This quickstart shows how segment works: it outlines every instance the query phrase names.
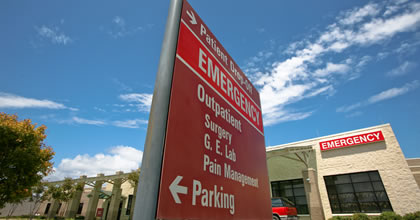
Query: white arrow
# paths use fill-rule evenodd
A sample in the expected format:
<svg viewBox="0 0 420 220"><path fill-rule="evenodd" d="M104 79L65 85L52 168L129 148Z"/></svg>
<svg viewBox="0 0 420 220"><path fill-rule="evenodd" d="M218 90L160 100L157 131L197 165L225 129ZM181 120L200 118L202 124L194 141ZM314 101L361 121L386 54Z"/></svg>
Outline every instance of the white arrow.
<svg viewBox="0 0 420 220"><path fill-rule="evenodd" d="M183 178L182 176L177 176L174 180L169 187L169 189L174 199L177 204L181 204L181 201L178 195L179 193L182 194L187 194L188 189L186 188L188 187L178 185L179 183Z"/></svg>
<svg viewBox="0 0 420 220"><path fill-rule="evenodd" d="M192 19L190 20L191 24L197 24L197 23L194 13L187 10L187 12L186 10L187 15Z"/></svg>

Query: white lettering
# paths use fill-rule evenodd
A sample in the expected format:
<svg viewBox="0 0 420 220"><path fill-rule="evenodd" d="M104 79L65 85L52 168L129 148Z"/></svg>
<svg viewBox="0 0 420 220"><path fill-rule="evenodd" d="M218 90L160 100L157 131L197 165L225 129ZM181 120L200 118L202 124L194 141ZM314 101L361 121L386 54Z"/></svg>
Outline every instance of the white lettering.
<svg viewBox="0 0 420 220"><path fill-rule="evenodd" d="M208 57L207 56L201 48L199 48L199 68L205 73L206 73L206 69L203 67L203 63L206 64L206 62L204 58Z"/></svg>
<svg viewBox="0 0 420 220"><path fill-rule="evenodd" d="M380 136L379 132L377 133L373 133L373 134L376 138L378 141L380 139L379 134Z"/></svg>
<svg viewBox="0 0 420 220"><path fill-rule="evenodd" d="M212 207L222 209L227 209L231 215L235 215L235 195L223 192L223 187L221 186L214 185L212 190L210 187L209 189L203 188L201 182L197 180L193 180L192 205L197 205L197 201L200 201L200 205L203 207Z"/></svg>

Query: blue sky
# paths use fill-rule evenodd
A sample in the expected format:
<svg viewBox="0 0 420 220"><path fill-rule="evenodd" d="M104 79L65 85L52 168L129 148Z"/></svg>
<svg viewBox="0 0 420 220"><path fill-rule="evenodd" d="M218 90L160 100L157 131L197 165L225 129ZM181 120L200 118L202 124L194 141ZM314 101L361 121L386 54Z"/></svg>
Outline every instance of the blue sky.
<svg viewBox="0 0 420 220"><path fill-rule="evenodd" d="M260 92L263 108L266 145L271 146L387 123L391 124L406 157L420 157L420 152L417 138L420 134L420 62L420 2L403 0L389 1L282 1L268 0L263 3L255 1L206 1L190 0L191 4ZM18 115L21 119L29 118L48 127L46 143L54 148L56 155L54 159L56 171L54 178L67 176L94 175L99 172L111 174L120 169L126 171L137 168L141 160L149 112L169 2L161 1L6 1L0 1L0 28L2 32L0 39L0 111Z"/></svg>

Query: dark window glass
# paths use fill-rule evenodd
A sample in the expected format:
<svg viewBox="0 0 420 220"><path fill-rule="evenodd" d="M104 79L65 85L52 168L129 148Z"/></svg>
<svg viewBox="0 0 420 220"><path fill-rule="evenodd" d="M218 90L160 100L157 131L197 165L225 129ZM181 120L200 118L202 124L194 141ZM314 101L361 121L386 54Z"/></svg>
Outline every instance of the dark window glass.
<svg viewBox="0 0 420 220"><path fill-rule="evenodd" d="M391 206L389 202L379 202L379 208L380 206L381 210L386 211L393 211Z"/></svg>
<svg viewBox="0 0 420 220"><path fill-rule="evenodd" d="M301 196L305 195L305 191L304 188L297 188L293 189L293 192L295 196Z"/></svg>
<svg viewBox="0 0 420 220"><path fill-rule="evenodd" d="M83 206L84 204L83 203L79 203L79 205L77 213L78 214L80 215L82 212Z"/></svg>
<svg viewBox="0 0 420 220"><path fill-rule="evenodd" d="M372 182L373 187L375 191L381 191L385 190L383 185L382 182Z"/></svg>
<svg viewBox="0 0 420 220"><path fill-rule="evenodd" d="M309 214L308 206L306 205L296 205L296 209L298 210L298 214Z"/></svg>
<svg viewBox="0 0 420 220"><path fill-rule="evenodd" d="M306 196L296 196L295 199L294 203L297 205L307 205L307 203Z"/></svg>
<svg viewBox="0 0 420 220"><path fill-rule="evenodd" d="M388 197L387 196L385 191L378 191L380 192L375 192L377 200L380 201L389 201Z"/></svg>
<svg viewBox="0 0 420 220"><path fill-rule="evenodd" d="M357 199L360 202L373 202L377 201L376 199L376 195L372 192L362 192L360 193L356 193Z"/></svg>
<svg viewBox="0 0 420 220"><path fill-rule="evenodd" d="M304 188L304 185L302 180L300 179L296 179L298 180L294 180L292 181L293 187L294 188Z"/></svg>
<svg viewBox="0 0 420 220"><path fill-rule="evenodd" d="M377 212L375 211L379 210L378 204L375 202L362 202L364 203L360 203L361 212L368 212L366 213L373 212Z"/></svg>
<svg viewBox="0 0 420 220"><path fill-rule="evenodd" d="M351 180L353 183L362 182L367 182L369 181L369 177L368 173L357 173L355 174L351 174L350 177L351 175Z"/></svg>
<svg viewBox="0 0 420 220"><path fill-rule="evenodd" d="M273 183L271 185L272 189L272 193L273 197L280 197L280 191L279 184Z"/></svg>
<svg viewBox="0 0 420 220"><path fill-rule="evenodd" d="M331 201L331 208L333 213L340 213L340 204L338 203L332 203Z"/></svg>
<svg viewBox="0 0 420 220"><path fill-rule="evenodd" d="M354 202L355 200L355 194L353 193L344 193L342 194L338 194L339 202L341 203L345 203Z"/></svg>
<svg viewBox="0 0 420 220"><path fill-rule="evenodd" d="M359 212L359 207L357 203L341 203L341 206L342 212L347 213L352 213Z"/></svg>
<svg viewBox="0 0 420 220"><path fill-rule="evenodd" d="M338 195L336 194L331 194L330 196L329 194L329 199L331 203L339 203L338 199Z"/></svg>
<svg viewBox="0 0 420 220"><path fill-rule="evenodd" d="M337 194L336 187L335 185L327 185L327 188L328 194L334 195L332 194Z"/></svg>
<svg viewBox="0 0 420 220"><path fill-rule="evenodd" d="M132 203L133 197L133 195L129 195L127 203L126 215L130 215Z"/></svg>
<svg viewBox="0 0 420 220"><path fill-rule="evenodd" d="M294 179L296 180L291 180L281 181L271 182L272 193L273 197L283 197L294 203L295 208L296 207L298 214L309 214L304 186L303 179Z"/></svg>
<svg viewBox="0 0 420 220"><path fill-rule="evenodd" d="M381 179L378 172L369 172L369 176L371 181L381 181Z"/></svg>
<svg viewBox="0 0 420 220"><path fill-rule="evenodd" d="M371 182L363 182L359 183L355 183L353 184L354 188L354 191L357 192L369 192L373 191L373 188Z"/></svg>
<svg viewBox="0 0 420 220"><path fill-rule="evenodd" d="M283 197L294 203L296 203L295 197L291 196L289 197Z"/></svg>
<svg viewBox="0 0 420 220"><path fill-rule="evenodd" d="M44 214L48 214L51 204L52 203L48 203L45 210Z"/></svg>
<svg viewBox="0 0 420 220"><path fill-rule="evenodd" d="M334 180L334 184L338 184L349 183L351 182L350 176L346 175L341 175L339 176L335 176Z"/></svg>
<svg viewBox="0 0 420 220"><path fill-rule="evenodd" d="M346 193L353 192L353 189L352 184L339 184L341 185L336 185L337 193Z"/></svg>
<svg viewBox="0 0 420 220"><path fill-rule="evenodd" d="M372 171L368 172L356 173L331 176L325 176L324 178L333 214L348 213L380 213L386 211L393 211L379 174L377 171Z"/></svg>
<svg viewBox="0 0 420 220"><path fill-rule="evenodd" d="M284 192L284 196L289 197L295 195L293 193L293 189L286 189L282 192Z"/></svg>
<svg viewBox="0 0 420 220"><path fill-rule="evenodd" d="M59 203L59 205L56 212L56 216L58 214L61 208L62 204L63 203Z"/></svg>

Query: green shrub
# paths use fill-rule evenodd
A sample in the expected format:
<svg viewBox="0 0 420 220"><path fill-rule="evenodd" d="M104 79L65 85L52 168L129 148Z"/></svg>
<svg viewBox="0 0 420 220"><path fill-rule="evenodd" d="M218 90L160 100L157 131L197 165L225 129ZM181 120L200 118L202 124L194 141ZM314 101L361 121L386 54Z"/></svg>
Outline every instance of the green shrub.
<svg viewBox="0 0 420 220"><path fill-rule="evenodd" d="M335 216L329 219L330 220L352 220L352 217L348 216Z"/></svg>
<svg viewBox="0 0 420 220"><path fill-rule="evenodd" d="M378 220L402 220L402 217L399 215L393 212L384 212L379 216Z"/></svg>
<svg viewBox="0 0 420 220"><path fill-rule="evenodd" d="M409 213L403 216L403 219L406 220L420 220L420 211L413 213Z"/></svg>
<svg viewBox="0 0 420 220"><path fill-rule="evenodd" d="M86 218L83 216L78 216L74 219L79 220L84 220Z"/></svg>
<svg viewBox="0 0 420 220"><path fill-rule="evenodd" d="M354 215L353 213L352 219L355 220L368 220L370 219L366 214L362 213L355 213Z"/></svg>

